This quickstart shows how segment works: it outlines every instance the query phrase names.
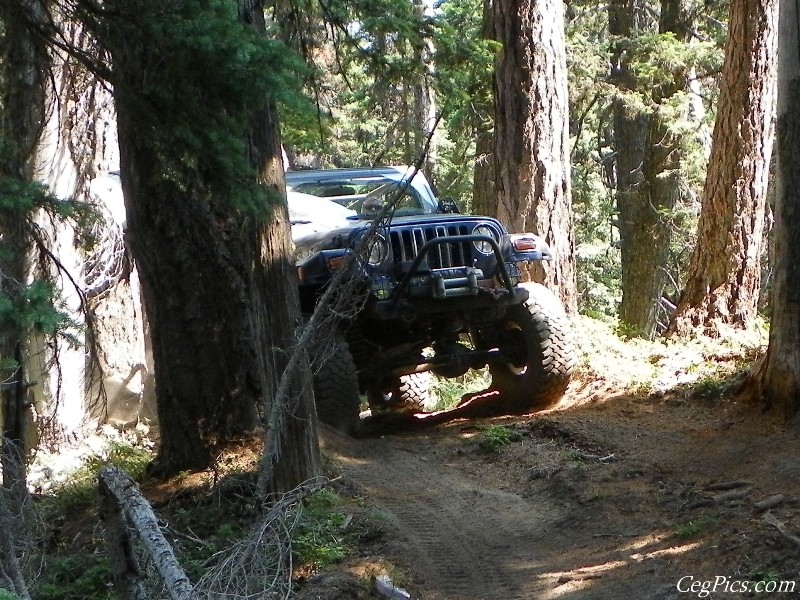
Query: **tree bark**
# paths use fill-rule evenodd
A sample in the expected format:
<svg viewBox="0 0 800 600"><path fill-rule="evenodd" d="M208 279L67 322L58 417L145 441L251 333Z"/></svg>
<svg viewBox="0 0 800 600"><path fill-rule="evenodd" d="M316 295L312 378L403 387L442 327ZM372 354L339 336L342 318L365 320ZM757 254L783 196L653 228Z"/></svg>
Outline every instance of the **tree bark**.
<svg viewBox="0 0 800 600"><path fill-rule="evenodd" d="M622 299L619 311L621 322L629 333L651 339L657 331L657 312L666 279L665 274L672 231L671 214L680 195L682 153L679 140L658 110L660 105L686 86L686 74L680 71L673 73L670 81L651 90L643 90L629 69L627 42L618 42L613 54L611 79L621 91L614 103L614 143L616 155L616 194L622 270ZM609 6L609 34L630 39L650 26L639 6L624 0L614 0ZM691 32L682 0L662 0L658 33L674 33L678 39L686 41ZM635 108L628 98L630 93L649 98L650 109Z"/></svg>
<svg viewBox="0 0 800 600"><path fill-rule="evenodd" d="M800 205L796 193L800 186L800 154L797 150L800 145L800 55L797 50L800 43L799 13L797 3L792 0L780 0L778 68L777 171L777 186L774 235L775 239L775 262L770 335L765 367L759 384L769 406L777 412L787 417L797 414L800 409Z"/></svg>
<svg viewBox="0 0 800 600"><path fill-rule="evenodd" d="M776 101L778 0L735 0L731 4L729 26L713 142L698 229L698 240L692 256L686 285L669 331L682 336L699 327L712 332L718 322L743 329L751 326L756 318L761 280L761 260L767 189L774 134L774 114Z"/></svg>
<svg viewBox="0 0 800 600"><path fill-rule="evenodd" d="M495 180L496 163L494 153L494 136L492 131L482 128L476 137L475 160L473 175L472 213L498 218L498 207ZM482 27L482 37L486 40L496 40L491 0L484 0L483 4ZM488 106L480 108L488 114L493 114L494 108L491 102L487 102Z"/></svg>
<svg viewBox="0 0 800 600"><path fill-rule="evenodd" d="M166 170L161 157L165 152L153 130L207 125L201 122L188 123L171 115L179 111L180 97L162 97L152 89L153 81L166 77L173 57L164 53L157 40L132 35L124 22L117 22L104 40L112 54L121 170L130 245L141 279L143 300L149 320L155 370L155 387L160 433L159 453L152 470L160 476L210 466L215 448L254 430L258 424L257 407L265 405L267 369L276 367L267 363L267 349L276 347L268 331L271 321L262 317L265 294L274 294L276 310L282 310L285 287L256 287L255 273L268 273L270 269L284 269L285 250L264 243L268 227L252 213L237 207L210 182L215 173L182 165L181 177L177 180ZM138 18L167 18L160 14L139 15ZM284 312L269 317L280 323ZM194 89L191 78L181 89ZM280 223L280 209L272 222ZM125 15L130 7L118 5ZM210 94L209 103L220 100ZM209 18L222 18L210 11Z"/></svg>
<svg viewBox="0 0 800 600"><path fill-rule="evenodd" d="M172 600L189 600L194 597L193 587L188 577L179 563L169 542L164 538L159 522L146 499L142 496L136 483L128 476L116 467L103 467L98 476L100 491L103 502L103 518L108 522L107 533L114 535L107 540L107 546L112 550L111 554L119 559L120 552L126 556L116 565L119 569L116 574L118 583L130 596L139 597L140 589L135 575L138 569L132 562L127 527L119 527L122 519L131 524L147 552L149 559L163 580L167 592Z"/></svg>
<svg viewBox="0 0 800 600"><path fill-rule="evenodd" d="M431 184L436 185L435 172L437 149L437 136L433 128L437 120L435 115L436 109L435 95L431 82L433 75L431 64L432 58L435 52L432 41L428 39L422 39L418 47L414 47L414 58L420 69L420 74L412 84L412 119L411 127L413 138L413 153L407 164L419 164L425 176ZM421 20L426 18L426 3L421 0L412 0L415 12L419 15Z"/></svg>
<svg viewBox="0 0 800 600"><path fill-rule="evenodd" d="M0 298L12 305L11 313L0 318L0 359L7 363L0 373L0 420L2 426L0 440L0 462L2 466L5 501L20 516L29 499L26 477L25 416L28 411L28 383L25 376L25 355L30 326L26 325L28 305L22 298L31 277L33 242L33 209L26 206L25 198L15 198L12 183L26 185L35 181L35 155L40 139L45 111L45 83L50 62L46 47L34 31L34 25L42 23L46 14L43 3L34 0L14 3L0 3L0 79L3 83L0 100L0 193L9 195L0 210ZM6 536L13 538L22 534L21 522L16 518ZM20 595L28 591L20 589Z"/></svg>
<svg viewBox="0 0 800 600"><path fill-rule="evenodd" d="M306 352L295 348L296 335L301 323L300 301L291 249L290 226L285 195L285 185L277 110L271 101L252 115L248 139L250 163L259 175L260 182L283 200L275 209L272 219L259 231L256 245L260 250L261 259L252 271L250 286L252 292L253 330L264 330L265 341L262 349L266 354L264 405L268 414L281 411L284 418L268 420L267 437L276 437L276 454L268 457L273 466L269 489L276 494L285 492L318 475L321 470L316 424L316 412L312 388L307 381L310 368L306 359L301 361L302 369L294 373L286 373L291 352ZM266 36L263 0L241 2L240 18ZM280 400L277 393L282 377L290 377L289 393L284 405L276 405ZM280 427L269 429L271 423L281 423Z"/></svg>
<svg viewBox="0 0 800 600"><path fill-rule="evenodd" d="M547 284L558 296L569 313L577 312L569 159L567 75L563 12L563 3L553 0L540 2L499 0L493 4L494 30L503 47L495 62L495 155L498 216L512 232L530 231L542 235L556 255L552 263L530 264L532 279Z"/></svg>
<svg viewBox="0 0 800 600"><path fill-rule="evenodd" d="M249 306L248 267L256 257L248 246L256 240L253 222L237 216L226 202L209 197L200 180L190 189L181 189L159 178L160 165L134 115L129 111L127 94L135 92L128 81L116 90L121 160L121 174L128 220L128 236L141 278L143 299L149 319L155 369L155 384L161 440L157 465L165 474L208 467L211 459L211 443L222 443L256 427L256 405L261 399L258 336L253 335Z"/></svg>

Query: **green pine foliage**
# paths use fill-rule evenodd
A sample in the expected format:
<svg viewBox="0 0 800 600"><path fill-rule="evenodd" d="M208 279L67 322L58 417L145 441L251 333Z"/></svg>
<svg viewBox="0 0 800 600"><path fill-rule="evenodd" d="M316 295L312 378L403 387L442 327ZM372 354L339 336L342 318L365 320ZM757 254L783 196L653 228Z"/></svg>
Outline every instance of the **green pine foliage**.
<svg viewBox="0 0 800 600"><path fill-rule="evenodd" d="M32 252L44 264L51 264L52 258L43 235L34 220L37 214L44 214L59 222L71 221L78 231L87 231L95 215L90 206L68 199L59 199L49 192L46 187L38 183L10 177L0 176L0 213L5 221L18 224L20 235L8 235L0 237L0 270L16 263L22 255ZM0 336L9 348L21 341L21 337L31 334L37 334L46 337L55 336L72 344L76 343L77 323L69 316L69 312L46 270L39 269L31 280L10 277L5 272L0 287ZM4 373L17 367L16 361L7 355L0 358L0 370ZM79 234L79 240L88 245L91 240Z"/></svg>
<svg viewBox="0 0 800 600"><path fill-rule="evenodd" d="M492 78L495 53L499 50L499 43L482 38L483 4L482 0L470 0L463 2L442 4L434 22L435 72L434 86L442 115L439 158L436 168L439 195L454 198L460 206L470 209L472 204L475 141L480 135L490 132L493 126Z"/></svg>
<svg viewBox="0 0 800 600"><path fill-rule="evenodd" d="M126 52L135 47L140 54L138 60L148 61L144 76L127 82L125 64L114 70L113 81L116 86L136 86L136 93L131 95L137 125L148 132L148 143L162 168L156 176L180 190L186 190L200 179L208 188L212 196L229 201L235 207L265 217L271 203L276 201L260 183L258 175L250 165L246 137L253 113L273 102L292 103L298 99L296 72L305 68L281 41L269 38L241 21L237 15L237 3L226 0L181 0L165 3L136 0L115 0L111 5L127 18L108 18L109 31L100 36L123 61Z"/></svg>
<svg viewBox="0 0 800 600"><path fill-rule="evenodd" d="M695 6L695 40L685 45L671 33L641 31L629 38L609 38L607 31L607 12L591 0L577 0L568 6L566 25L570 100L572 197L575 214L577 272L581 312L590 316L614 321L621 298L621 267L614 195L612 100L623 100L628 110L660 119L676 146L681 159L677 178L680 182L680 200L673 211L662 216L670 222L673 235L669 271L670 278L679 286L694 244L694 236L707 159L707 146L714 118L717 92L715 78L720 68L725 37L723 24L726 8L710 3ZM623 49L636 83L629 89L621 89L613 83L610 72L612 42ZM693 81L694 90L690 91L681 81ZM651 14L657 15L659 6L653 4ZM671 282L667 294L677 293Z"/></svg>

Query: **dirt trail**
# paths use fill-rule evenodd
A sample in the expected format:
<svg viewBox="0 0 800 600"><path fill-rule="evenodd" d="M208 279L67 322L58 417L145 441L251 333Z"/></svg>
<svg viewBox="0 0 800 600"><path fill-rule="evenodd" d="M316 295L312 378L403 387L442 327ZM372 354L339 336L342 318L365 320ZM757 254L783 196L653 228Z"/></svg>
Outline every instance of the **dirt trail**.
<svg viewBox="0 0 800 600"><path fill-rule="evenodd" d="M325 430L322 435L323 450L342 477L388 518L391 531L378 552L408 571L410 580L402 583L420 600L591 600L691 598L675 589L682 576L702 581L714 578L796 580L800 591L800 551L753 511L752 501L780 491L788 497L775 513L794 532L800 523L798 464L794 455L798 433L764 424L758 414L700 410L692 403L628 398L609 405L501 421L522 434L522 441L491 455L478 450L479 423L464 422L435 430L357 440ZM721 502L707 500L716 492L704 491L709 483L748 479L752 488L747 497ZM766 596L728 593L708 597L730 599Z"/></svg>
<svg viewBox="0 0 800 600"><path fill-rule="evenodd" d="M519 599L540 597L531 584L536 572L537 556L549 529L562 513L558 508L547 503L533 503L515 494L496 489L465 475L455 466L447 462L447 452L432 449L430 436L416 436L361 440L346 439L331 433L325 435L324 446L337 463L345 477L352 481L378 506L388 514L397 532L397 553L411 564L427 591L426 598L436 599L457 598L462 600L492 598ZM426 453L423 457L418 451L423 445ZM424 438L422 445L416 437Z"/></svg>

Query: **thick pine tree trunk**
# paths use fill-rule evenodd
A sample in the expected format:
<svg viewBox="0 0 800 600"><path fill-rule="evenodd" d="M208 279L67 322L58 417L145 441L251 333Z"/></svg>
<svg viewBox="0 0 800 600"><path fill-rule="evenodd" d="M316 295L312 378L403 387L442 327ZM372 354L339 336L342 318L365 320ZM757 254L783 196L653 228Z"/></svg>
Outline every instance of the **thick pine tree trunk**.
<svg viewBox="0 0 800 600"><path fill-rule="evenodd" d="M15 197L14 187L10 183L31 183L35 181L35 155L40 139L45 111L45 86L49 57L42 41L34 32L34 25L44 22L46 13L42 4L37 1L0 4L0 26L3 30L0 40L0 79L3 83L0 100L0 138L3 146L0 155L0 194L8 195L0 210L0 296L12 305L12 313L0 317L0 359L15 365L0 372L1 390L0 419L2 435L0 446L4 487L12 490L18 510L27 496L26 484L24 415L27 411L27 385L24 366L27 341L31 331L23 322L30 316L15 313L28 310L22 298L31 276L31 260L34 244L32 235L34 214L24 204L24 199Z"/></svg>
<svg viewBox="0 0 800 600"><path fill-rule="evenodd" d="M552 263L531 264L532 278L552 288L570 313L577 312L577 302L574 263L574 235L572 226L569 159L567 79L563 13L563 4L557 0L513 2L509 0L499 0L493 4L494 30L503 47L495 62L495 155L498 216L512 232L528 231L542 235L555 253Z"/></svg>
<svg viewBox="0 0 800 600"><path fill-rule="evenodd" d="M266 355L271 339L267 334L268 322L255 313L261 309L253 304L269 291L280 297L281 287L253 289L253 271L270 267L272 261L278 261L261 242L264 228L254 216L234 207L228 198L213 197L202 172L196 171L179 185L164 174L159 156L162 150L136 116L143 110L141 92L147 80L165 59L157 45L123 33L109 39L115 67L115 87L122 179L127 216L129 243L141 277L143 300L149 320L155 371L155 388L161 441L154 471L163 475L210 466L213 448L254 430L258 424L257 407L264 403ZM163 111L154 122L170 123L169 108L152 101L148 110Z"/></svg>
<svg viewBox="0 0 800 600"><path fill-rule="evenodd" d="M212 443L221 443L256 428L256 406L262 399L261 365L258 360L262 338L253 328L250 310L249 266L258 259L253 246L258 238L254 221L237 214L225 200L209 197L200 180L190 189L181 189L162 179L156 152L148 146L147 133L137 126L127 95L136 91L130 83L116 87L122 177L128 223L128 239L141 276L143 300L149 320L155 370L155 383L161 442L156 466L166 474L210 465Z"/></svg>
<svg viewBox="0 0 800 600"><path fill-rule="evenodd" d="M31 273L31 257L33 248L32 223L33 215L14 194L15 188L12 184L34 182L34 160L45 112L45 83L49 58L40 38L34 34L34 23L41 23L45 14L42 3L34 1L0 3L0 90L0 191L5 201L0 209L0 298L12 306L12 314L4 314L0 320L0 360L15 365L0 370L0 467L2 475L0 494L0 587L26 600L31 598L19 555L21 539L30 534L25 531L24 509L29 500L26 477L24 416L27 411L27 385L24 366L24 355L30 328L24 324L26 316L14 312L27 310L21 298Z"/></svg>
<svg viewBox="0 0 800 600"><path fill-rule="evenodd" d="M274 393L293 347L294 334L300 323L299 302L290 254L289 226L286 205L278 201L265 218L235 206L228 197L215 197L211 182L200 169L184 172L180 186L164 173L158 143L141 124L142 92L146 79L168 59L156 45L125 34L110 38L115 67L115 89L121 157L121 175L125 197L130 245L140 273L144 303L149 319L155 369L155 384L161 440L155 471L165 474L209 466L215 448L252 431L260 424L257 409L263 406L268 416L275 407L281 412L280 427L267 433L277 444L272 485L275 491L285 491L316 475L319 469L313 397L296 374L293 391L286 406L274 406ZM253 103L245 134L252 176L280 199L284 186L275 107L265 98ZM263 31L263 4L249 1L240 8L240 19ZM153 122L171 124L168 102ZM159 104L152 101L152 110L159 110Z"/></svg>
<svg viewBox="0 0 800 600"><path fill-rule="evenodd" d="M643 184L639 189L639 205L647 207L639 214L644 218L644 226L635 235L649 234L649 239L638 239L640 244L634 251L641 255L646 255L650 265L643 265L641 256L633 260L643 269L634 275L634 280L643 277L649 286L638 298L639 306L644 308L644 301L650 303L645 310L646 320L636 323L644 325L642 332L646 337L651 337L657 332L662 334L668 322L668 316L659 319L658 311L667 278L667 268L673 228L672 214L683 192L684 154L680 134L675 133L671 122L661 114L660 106L668 104L671 98L688 87L687 74L680 68L671 73L671 81L660 85L652 91L654 108L648 120L648 130L643 163ZM671 33L679 40L688 43L692 34L691 23L685 0L661 0L658 28L660 34ZM623 293L621 317L627 307Z"/></svg>
<svg viewBox="0 0 800 600"><path fill-rule="evenodd" d="M725 63L723 68L713 142L698 229L698 241L693 253L685 288L670 327L672 333L685 334L698 327L713 331L716 322L747 329L756 318L761 280L760 260L762 252L767 188L774 133L774 114L776 99L777 20L778 0L734 0L731 5Z"/></svg>
<svg viewBox="0 0 800 600"><path fill-rule="evenodd" d="M778 162L775 219L775 263L770 337L765 369L760 384L769 406L787 417L800 412L800 267L800 205L796 193L800 186L800 115L800 60L797 49L800 44L799 11L795 0L780 0L779 41L777 147Z"/></svg>
<svg viewBox="0 0 800 600"><path fill-rule="evenodd" d="M294 348L297 331L301 324L301 312L294 265L292 258L288 211L285 201L274 209L273 218L258 231L254 246L260 249L260 261L255 263L250 284L252 309L254 317L253 329L264 331L262 350L266 363L264 372L264 405L267 413L281 410L283 417L276 420L268 419L268 423L280 423L280 427L267 431L267 448L275 447L277 454L266 458L272 462L269 492L283 493L320 474L321 468L316 426L316 412L312 388L308 383L310 368L305 360L300 363L306 367L302 373L285 373L291 353L305 350ZM285 185L277 110L271 101L263 109L253 112L248 139L250 163L258 173L262 184L271 188L276 195L285 198ZM244 21L266 35L263 1L251 1L239 12ZM282 376L292 377L286 404L277 407L279 382ZM268 443L274 437L275 444Z"/></svg>
<svg viewBox="0 0 800 600"><path fill-rule="evenodd" d="M662 276L652 267L653 259L646 253L654 248L650 223L654 220L648 206L640 201L640 189L644 181L643 166L649 119L648 115L627 98L626 92L636 92L636 81L630 70L623 43L619 43L612 53L611 80L622 92L613 100L613 132L616 203L620 241L623 296L620 308L620 320L630 326L634 324L642 324L636 329L641 333L647 328L644 324L654 323L655 319L652 291ZM609 35L629 38L639 27L639 22L643 20L634 5L624 0L612 0L609 5Z"/></svg>

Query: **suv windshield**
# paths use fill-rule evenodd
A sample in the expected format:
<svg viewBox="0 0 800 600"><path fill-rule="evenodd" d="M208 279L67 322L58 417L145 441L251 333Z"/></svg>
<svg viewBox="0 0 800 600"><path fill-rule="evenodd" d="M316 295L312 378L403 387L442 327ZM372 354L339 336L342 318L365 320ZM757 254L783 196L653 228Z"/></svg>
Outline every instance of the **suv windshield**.
<svg viewBox="0 0 800 600"><path fill-rule="evenodd" d="M395 201L395 214L400 215L421 214L425 212L422 202L417 191L411 186L404 187L402 183L383 177L371 177L321 181L316 181L301 183L293 187L293 191L329 200L356 212L358 216L372 217L388 202ZM400 198L394 201L400 193Z"/></svg>
<svg viewBox="0 0 800 600"><path fill-rule="evenodd" d="M402 173L391 171L385 173L365 170L356 173L331 170L332 171L303 172L287 173L286 183L290 192L299 192L309 197L314 197L336 203L355 212L351 218L371 218L388 203L393 202L395 216L424 214L435 211L435 199L426 201L421 192L428 189L421 175L415 178L413 184L409 186Z"/></svg>

